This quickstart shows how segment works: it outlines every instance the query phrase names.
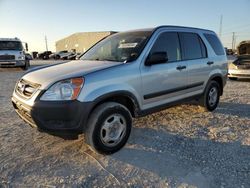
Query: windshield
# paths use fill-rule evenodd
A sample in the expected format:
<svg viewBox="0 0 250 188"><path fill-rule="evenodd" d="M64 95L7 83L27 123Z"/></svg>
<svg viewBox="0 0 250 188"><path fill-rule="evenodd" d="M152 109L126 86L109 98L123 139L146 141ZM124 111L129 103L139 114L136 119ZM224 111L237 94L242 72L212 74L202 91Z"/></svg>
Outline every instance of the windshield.
<svg viewBox="0 0 250 188"><path fill-rule="evenodd" d="M0 41L0 50L15 50L22 51L23 49L21 42L17 41Z"/></svg>
<svg viewBox="0 0 250 188"><path fill-rule="evenodd" d="M81 57L82 60L90 60L109 61L126 62L135 60L140 54L142 51L144 47L152 32L150 31L137 31L135 32L130 32L118 33L110 36L101 41L94 46Z"/></svg>

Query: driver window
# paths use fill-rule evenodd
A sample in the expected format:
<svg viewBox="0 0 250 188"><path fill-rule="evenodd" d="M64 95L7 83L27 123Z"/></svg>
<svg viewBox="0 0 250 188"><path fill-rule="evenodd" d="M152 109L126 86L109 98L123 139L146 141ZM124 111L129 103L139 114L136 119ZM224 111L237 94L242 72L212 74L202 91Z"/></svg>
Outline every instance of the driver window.
<svg viewBox="0 0 250 188"><path fill-rule="evenodd" d="M172 62L181 60L180 47L178 35L176 32L167 32L160 34L160 35L155 42L152 48L150 53L159 52L167 52L168 60L168 62Z"/></svg>

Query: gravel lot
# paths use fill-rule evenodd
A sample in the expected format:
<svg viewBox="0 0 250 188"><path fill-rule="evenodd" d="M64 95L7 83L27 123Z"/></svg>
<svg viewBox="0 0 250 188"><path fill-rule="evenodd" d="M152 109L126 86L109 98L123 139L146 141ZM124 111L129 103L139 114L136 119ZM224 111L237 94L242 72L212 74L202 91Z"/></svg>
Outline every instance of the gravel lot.
<svg viewBox="0 0 250 188"><path fill-rule="evenodd" d="M228 81L219 106L214 113L204 112L201 107L189 104L178 106L135 120L133 129L127 145L119 152L109 156L105 156L94 153L87 146L82 135L77 138L71 138L65 139L40 132L24 123L16 114L11 104L11 96L16 80L22 75L23 71L19 69L0 69L0 187L120 187L147 187L200 187L204 188L209 187L250 187L250 81ZM32 61L34 67L45 62Z"/></svg>

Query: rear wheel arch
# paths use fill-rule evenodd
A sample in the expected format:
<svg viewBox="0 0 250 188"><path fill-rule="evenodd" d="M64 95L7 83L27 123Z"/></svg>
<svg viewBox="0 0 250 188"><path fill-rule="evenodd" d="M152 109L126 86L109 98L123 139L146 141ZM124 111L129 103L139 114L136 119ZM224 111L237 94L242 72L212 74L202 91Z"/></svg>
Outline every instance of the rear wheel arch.
<svg viewBox="0 0 250 188"><path fill-rule="evenodd" d="M223 87L224 87L223 83L223 79L221 75L220 74L216 74L211 77L210 78L207 83L207 86L211 81L215 81L219 84L220 88L220 96L224 95L223 94Z"/></svg>
<svg viewBox="0 0 250 188"><path fill-rule="evenodd" d="M211 79L207 84L205 90L203 94L199 100L200 105L204 107L204 109L208 111L212 111L216 109L218 105L220 98L220 93L221 91L219 82L215 80Z"/></svg>

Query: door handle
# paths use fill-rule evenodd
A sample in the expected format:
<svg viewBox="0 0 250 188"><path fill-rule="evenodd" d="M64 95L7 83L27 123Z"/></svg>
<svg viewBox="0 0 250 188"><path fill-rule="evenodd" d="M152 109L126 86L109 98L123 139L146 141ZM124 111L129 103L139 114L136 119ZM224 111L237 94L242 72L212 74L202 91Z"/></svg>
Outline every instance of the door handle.
<svg viewBox="0 0 250 188"><path fill-rule="evenodd" d="M208 63L207 61L207 65L211 65L215 63L213 61L209 61Z"/></svg>
<svg viewBox="0 0 250 188"><path fill-rule="evenodd" d="M186 66L177 66L176 69L179 70L186 69Z"/></svg>

